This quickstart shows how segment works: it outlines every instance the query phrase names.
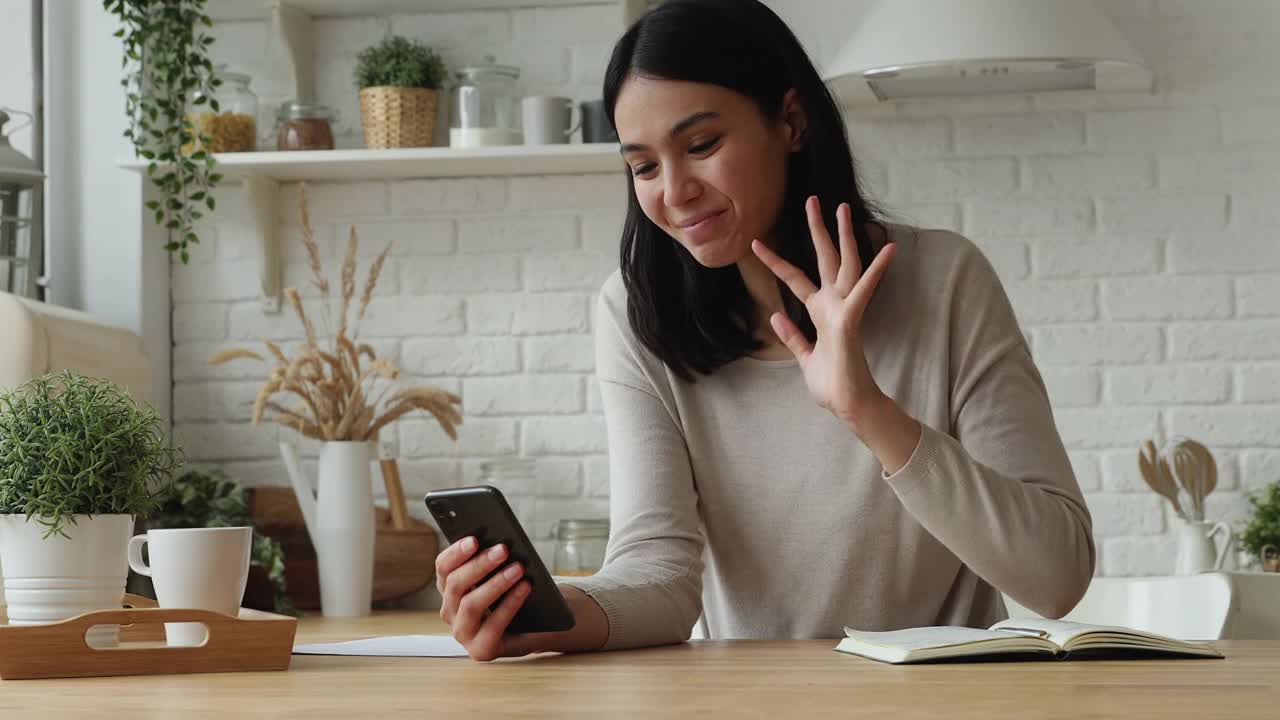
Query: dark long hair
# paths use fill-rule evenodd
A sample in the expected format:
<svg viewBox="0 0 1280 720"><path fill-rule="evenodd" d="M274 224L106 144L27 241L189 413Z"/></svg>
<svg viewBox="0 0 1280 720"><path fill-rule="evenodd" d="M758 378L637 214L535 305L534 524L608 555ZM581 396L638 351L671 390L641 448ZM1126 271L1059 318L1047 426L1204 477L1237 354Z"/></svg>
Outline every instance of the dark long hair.
<svg viewBox="0 0 1280 720"><path fill-rule="evenodd" d="M668 0L639 19L617 42L605 75L603 94L610 122L616 126L614 111L623 83L632 76L713 84L733 90L753 100L766 119L780 119L785 93L794 88L807 119L803 148L789 156L784 204L773 228L778 253L819 283L818 266L803 207L808 196L818 196L831 237L838 238L835 210L842 202L850 205L858 251L865 269L873 256L864 225L877 221L878 212L861 191L840 109L790 27L758 0ZM736 267L707 268L645 215L636 198L633 177L628 173L629 200L621 245L620 271L628 294L628 320L638 339L679 377L693 382L693 371L706 374L763 346L753 338L754 304ZM783 285L784 310L811 342L815 339L814 326L802 303Z"/></svg>

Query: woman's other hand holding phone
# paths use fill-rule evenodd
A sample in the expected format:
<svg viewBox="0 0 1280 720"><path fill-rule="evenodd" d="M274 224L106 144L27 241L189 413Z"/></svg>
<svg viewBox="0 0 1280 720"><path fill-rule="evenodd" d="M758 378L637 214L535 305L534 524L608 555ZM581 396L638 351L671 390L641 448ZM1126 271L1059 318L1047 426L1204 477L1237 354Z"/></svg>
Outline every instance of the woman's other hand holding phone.
<svg viewBox="0 0 1280 720"><path fill-rule="evenodd" d="M442 620L450 626L452 635L476 661L489 661L502 657L515 657L537 652L573 652L599 649L608 639L608 619L596 602L579 589L569 586L558 586L578 621L573 629L565 632L513 634L506 633L508 627L529 596L531 587L519 563L508 563L507 547L498 545L479 552L475 537L467 537L445 549L436 558L436 582L443 599L440 613ZM500 567L501 571L487 581L483 580Z"/></svg>

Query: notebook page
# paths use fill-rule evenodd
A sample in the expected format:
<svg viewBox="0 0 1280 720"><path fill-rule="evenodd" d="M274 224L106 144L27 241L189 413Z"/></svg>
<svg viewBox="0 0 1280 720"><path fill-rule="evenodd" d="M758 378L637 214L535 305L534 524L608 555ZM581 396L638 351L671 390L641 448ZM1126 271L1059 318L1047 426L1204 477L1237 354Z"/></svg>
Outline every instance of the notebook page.
<svg viewBox="0 0 1280 720"><path fill-rule="evenodd" d="M975 628L948 626L933 626L890 631L860 631L846 627L845 632L847 636L866 644L912 651L959 645L966 645L986 641L1009 639L1008 635Z"/></svg>
<svg viewBox="0 0 1280 720"><path fill-rule="evenodd" d="M339 655L413 657L465 657L469 654L455 639L447 635L411 635L379 637L344 642L295 645L292 655Z"/></svg>
<svg viewBox="0 0 1280 720"><path fill-rule="evenodd" d="M1017 618L1002 621L991 626L992 631L1006 628L1010 631L1029 630L1041 632L1042 636L1061 647L1080 635L1088 633L1102 633L1125 636L1147 638L1162 643L1177 642L1163 636L1123 627L1086 624L1069 621L1040 618Z"/></svg>

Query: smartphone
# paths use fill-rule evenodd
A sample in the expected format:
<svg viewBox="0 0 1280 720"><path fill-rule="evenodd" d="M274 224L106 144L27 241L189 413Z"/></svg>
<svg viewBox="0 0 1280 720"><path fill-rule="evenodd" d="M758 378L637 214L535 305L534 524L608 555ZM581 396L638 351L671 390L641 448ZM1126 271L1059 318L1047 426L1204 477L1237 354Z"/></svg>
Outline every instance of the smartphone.
<svg viewBox="0 0 1280 720"><path fill-rule="evenodd" d="M531 584L531 592L507 629L512 633L532 633L570 630L576 624L573 614L500 490L490 486L476 486L433 491L428 493L423 501L451 545L468 536L475 536L479 543L478 554L495 545L502 544L508 548L508 558L480 583L485 582L513 562L519 562L524 568L524 576Z"/></svg>

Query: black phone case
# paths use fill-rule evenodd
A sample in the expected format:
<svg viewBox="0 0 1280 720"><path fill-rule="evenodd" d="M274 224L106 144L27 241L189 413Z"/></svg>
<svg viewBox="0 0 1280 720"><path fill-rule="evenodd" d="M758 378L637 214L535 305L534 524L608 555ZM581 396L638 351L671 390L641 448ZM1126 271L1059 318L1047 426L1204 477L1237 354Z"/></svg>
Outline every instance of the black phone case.
<svg viewBox="0 0 1280 720"><path fill-rule="evenodd" d="M564 631L573 628L575 620L571 611L512 510L499 490L489 485L433 491L427 494L424 501L437 524L451 544L468 536L476 536L481 552L494 545L503 544L508 548L508 558L493 573L499 572L513 562L519 562L525 569L524 578L531 583L532 591L508 628L510 633L526 633Z"/></svg>

